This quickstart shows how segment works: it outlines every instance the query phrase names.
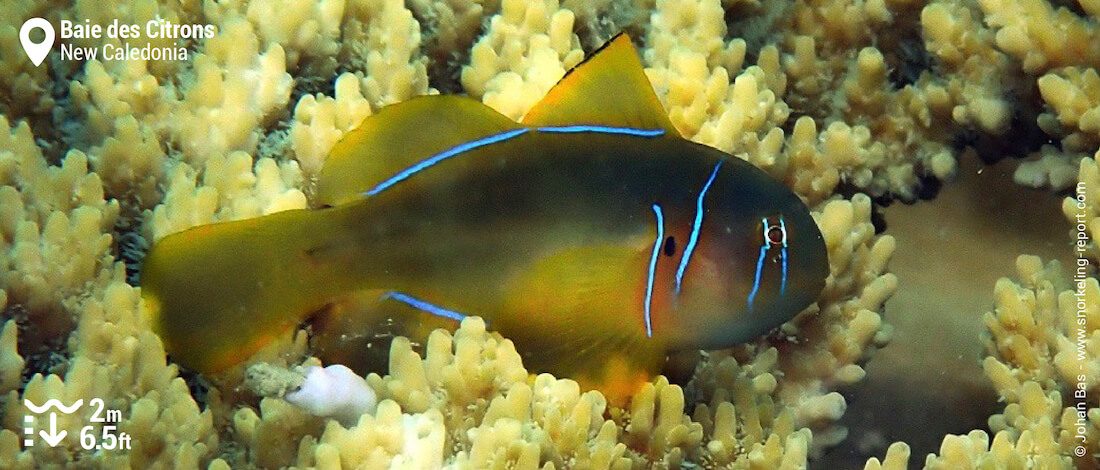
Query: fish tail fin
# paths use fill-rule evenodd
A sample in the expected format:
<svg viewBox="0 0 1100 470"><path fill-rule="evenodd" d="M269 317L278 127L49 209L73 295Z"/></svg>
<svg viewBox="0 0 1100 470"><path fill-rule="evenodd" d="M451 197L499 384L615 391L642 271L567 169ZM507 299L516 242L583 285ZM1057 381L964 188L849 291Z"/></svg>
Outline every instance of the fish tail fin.
<svg viewBox="0 0 1100 470"><path fill-rule="evenodd" d="M257 218L201 226L168 236L154 243L143 262L141 276L142 295L153 328L161 337L172 359L183 366L205 373L217 372L245 359L265 344L295 325L311 312L323 307L344 281L333 275L334 267L317 253L335 245L338 231L324 225L328 220L323 211L292 210Z"/></svg>

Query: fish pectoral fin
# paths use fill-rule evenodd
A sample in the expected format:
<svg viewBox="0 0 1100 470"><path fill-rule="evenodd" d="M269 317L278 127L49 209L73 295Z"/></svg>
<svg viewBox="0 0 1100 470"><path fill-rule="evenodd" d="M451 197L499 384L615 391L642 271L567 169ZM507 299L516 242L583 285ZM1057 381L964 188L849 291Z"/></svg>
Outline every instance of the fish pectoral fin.
<svg viewBox="0 0 1100 470"><path fill-rule="evenodd" d="M620 33L566 74L522 119L523 125L534 126L597 125L646 129L664 129L668 135L676 136L680 135L672 124L646 76L637 52L627 35Z"/></svg>
<svg viewBox="0 0 1100 470"><path fill-rule="evenodd" d="M435 95L418 97L386 107L365 119L359 127L349 132L334 146L321 171L317 183L317 199L321 204L336 205L353 200L395 175L433 156L467 142L521 128L519 124L477 101L463 96L451 95Z"/></svg>
<svg viewBox="0 0 1100 470"><path fill-rule="evenodd" d="M545 258L511 285L510 295L505 308L508 314L498 316L495 328L515 343L528 369L534 372L550 372L559 377L574 379L586 388L600 390L613 402L620 403L662 370L666 357L664 344L657 338L647 337L640 315L643 297L638 294L639 275L645 268L644 257L630 247L575 247Z"/></svg>

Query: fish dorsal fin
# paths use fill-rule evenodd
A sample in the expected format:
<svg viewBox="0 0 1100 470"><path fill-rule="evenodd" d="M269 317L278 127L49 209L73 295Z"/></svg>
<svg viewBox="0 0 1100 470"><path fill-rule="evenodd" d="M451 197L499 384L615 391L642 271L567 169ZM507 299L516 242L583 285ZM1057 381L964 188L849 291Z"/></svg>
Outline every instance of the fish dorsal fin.
<svg viewBox="0 0 1100 470"><path fill-rule="evenodd" d="M666 111L659 101L644 71L636 50L626 34L620 33L566 74L523 118L522 123L529 126L593 125L650 129L663 129L670 135L679 135L669 119Z"/></svg>
<svg viewBox="0 0 1100 470"><path fill-rule="evenodd" d="M386 107L364 120L360 126L347 134L335 145L318 177L316 194L318 202L323 205L337 205L356 199L396 174L445 151L477 139L520 128L519 124L475 100L458 95L435 95L418 97Z"/></svg>

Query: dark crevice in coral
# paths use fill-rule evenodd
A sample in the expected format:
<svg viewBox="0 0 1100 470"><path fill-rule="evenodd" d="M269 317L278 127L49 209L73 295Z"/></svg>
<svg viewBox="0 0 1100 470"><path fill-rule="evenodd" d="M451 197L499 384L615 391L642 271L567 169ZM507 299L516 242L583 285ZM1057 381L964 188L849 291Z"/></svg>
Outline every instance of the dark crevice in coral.
<svg viewBox="0 0 1100 470"><path fill-rule="evenodd" d="M782 39L780 35L781 28L777 27L778 24L787 20L793 6L784 2L764 2L756 5L750 2L733 2L724 9L724 19L727 26L727 33L723 39L725 43L738 38L743 39L746 43L746 65L755 63L760 50L769 44L777 43Z"/></svg>
<svg viewBox="0 0 1100 470"><path fill-rule="evenodd" d="M33 116L26 116L34 136L48 164L53 165L59 165L70 148L78 147L67 131L77 119L70 104L70 82L83 73L83 63L79 63L79 67L75 67L71 64L61 61L55 57L50 64L50 88L44 92L49 95L52 105L50 109L40 110L40 114Z"/></svg>
<svg viewBox="0 0 1100 470"><path fill-rule="evenodd" d="M1009 128L1004 135L992 135L973 130L967 130L957 135L952 143L957 155L967 148L972 148L985 165L991 165L1007 158L1023 158L1047 145L1060 149L1062 144L1048 135L1036 124L1036 115L1029 112L1021 112L1018 107L1013 116Z"/></svg>
<svg viewBox="0 0 1100 470"><path fill-rule="evenodd" d="M637 46L643 46L641 42L645 36L649 10L640 9L630 0L612 0L591 18L582 18L578 16L574 26L574 31L587 55L603 46L609 40L620 33L625 33L631 37Z"/></svg>
<svg viewBox="0 0 1100 470"><path fill-rule="evenodd" d="M888 226L886 219L882 211L884 206L879 204L872 204L872 207L870 216L871 222L875 230L875 235L881 235L887 230Z"/></svg>
<svg viewBox="0 0 1100 470"><path fill-rule="evenodd" d="M208 394L212 386L209 380L201 374L185 367L179 365L179 371L178 376L183 379L187 385L191 395L200 409L206 409ZM171 357L168 357L169 362L171 362Z"/></svg>
<svg viewBox="0 0 1100 470"><path fill-rule="evenodd" d="M898 40L896 53L886 56L894 62L889 70L888 78L894 89L898 90L917 82L924 73L931 70L933 62L925 47L924 41L919 35L913 34L904 37Z"/></svg>
<svg viewBox="0 0 1100 470"><path fill-rule="evenodd" d="M460 38L453 48L443 47L439 42L438 32L440 28L439 19L431 9L418 8L411 4L411 10L421 29L421 53L428 58L426 70L430 87L434 88L443 94L460 94L464 92L461 82L461 75L462 67L469 64L472 45L488 30L489 20L499 12L499 5L490 12L488 6L483 6L487 9L482 11L482 18L476 31L467 38Z"/></svg>
<svg viewBox="0 0 1100 470"><path fill-rule="evenodd" d="M18 332L17 349L25 362L22 371L22 378L18 391L21 395L28 381L36 374L63 374L70 362L71 355L67 347L69 333L75 328L75 318L63 325L57 325L53 328L46 327L44 322L37 319L46 316L61 318L72 318L63 312L41 312L35 315L28 312L22 304L9 298L9 304L0 316L0 326L10 319L15 321Z"/></svg>
<svg viewBox="0 0 1100 470"><path fill-rule="evenodd" d="M320 94L331 97L335 97L335 78L326 76L293 76L294 85L291 91L288 107L293 108L303 96L310 95ZM293 109L290 109L288 113L293 114Z"/></svg>
<svg viewBox="0 0 1100 470"><path fill-rule="evenodd" d="M843 180L836 186L833 193L841 196L845 199L851 199L854 195L865 192L865 190L847 181Z"/></svg>
<svg viewBox="0 0 1100 470"><path fill-rule="evenodd" d="M1046 133L1038 124L1038 116L1046 110L1046 105L1042 100L1034 80L1022 80L1007 83L1003 99L1012 105L1012 116L1007 130L1000 134L989 134L973 128L968 128L956 134L952 142L956 156L968 148L973 149L985 165L991 165L1007 158L1023 158L1034 152L1039 151L1042 146L1049 145L1061 150L1061 143Z"/></svg>
<svg viewBox="0 0 1100 470"><path fill-rule="evenodd" d="M147 241L141 233L141 209L133 204L121 204L122 213L116 222L113 235L114 243L112 250L113 256L124 263L127 282L134 286L140 286L140 266L149 247Z"/></svg>
<svg viewBox="0 0 1100 470"><path fill-rule="evenodd" d="M291 97L288 106L272 112L263 123L255 150L251 152L253 165L261 158L269 157L278 162L283 163L290 160L292 156L288 150L290 129L294 115L294 107L299 99ZM327 81L328 87L324 90L318 92L331 97L335 96L334 79Z"/></svg>
<svg viewBox="0 0 1100 470"><path fill-rule="evenodd" d="M290 129L290 119L285 119L279 121L265 130L258 143L253 161L267 157L281 163L291 160L290 152L288 149Z"/></svg>
<svg viewBox="0 0 1100 470"><path fill-rule="evenodd" d="M686 387L694 377L699 366L703 361L703 357L700 351L692 350L670 353L662 371L670 383ZM685 397L690 398L690 396L685 393Z"/></svg>
<svg viewBox="0 0 1100 470"><path fill-rule="evenodd" d="M1064 8L1081 19L1087 19L1091 17L1083 8L1080 1L1076 0L1050 0L1051 5L1055 10Z"/></svg>
<svg viewBox="0 0 1100 470"><path fill-rule="evenodd" d="M870 46L874 47L882 53L888 66L888 80L895 90L917 83L922 75L933 68L934 60L925 47L922 27L920 23L920 15L923 5L895 5L891 7L892 20L876 28L870 38Z"/></svg>
<svg viewBox="0 0 1100 470"><path fill-rule="evenodd" d="M931 200L937 197L943 186L943 181L930 174L919 176L917 187L915 189L915 194L918 200Z"/></svg>
<svg viewBox="0 0 1100 470"><path fill-rule="evenodd" d="M451 51L437 50L432 53L426 54L429 59L427 66L427 71L429 86L436 89L442 94L460 94L464 92L461 82L461 68L469 63L469 47L458 51Z"/></svg>

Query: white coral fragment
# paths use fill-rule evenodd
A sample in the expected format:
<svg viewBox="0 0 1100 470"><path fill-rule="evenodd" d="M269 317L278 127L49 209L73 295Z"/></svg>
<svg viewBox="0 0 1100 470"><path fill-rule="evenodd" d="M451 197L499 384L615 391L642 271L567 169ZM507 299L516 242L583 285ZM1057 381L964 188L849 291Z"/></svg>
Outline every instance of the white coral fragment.
<svg viewBox="0 0 1100 470"><path fill-rule="evenodd" d="M312 366L307 369L305 380L298 389L287 393L284 398L289 402L305 409L316 417L330 417L348 426L357 422L363 414L373 413L377 405L377 395L364 379L345 366L337 364L324 367Z"/></svg>

